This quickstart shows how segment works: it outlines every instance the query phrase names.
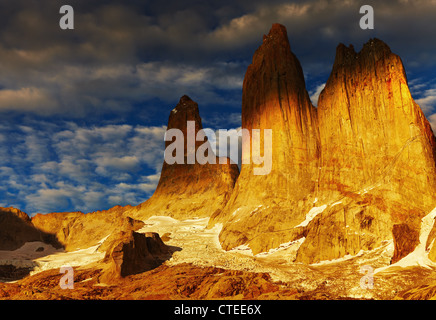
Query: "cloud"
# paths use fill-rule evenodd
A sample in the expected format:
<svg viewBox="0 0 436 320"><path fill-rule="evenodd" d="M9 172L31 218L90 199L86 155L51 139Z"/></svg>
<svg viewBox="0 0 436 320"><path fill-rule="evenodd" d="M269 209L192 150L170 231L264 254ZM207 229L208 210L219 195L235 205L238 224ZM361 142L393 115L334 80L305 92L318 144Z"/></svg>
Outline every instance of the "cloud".
<svg viewBox="0 0 436 320"><path fill-rule="evenodd" d="M412 97L413 97L415 102L419 105L429 121L434 131L436 131L436 84L434 83L434 79L427 79L424 77L419 77L417 78L411 79L408 83Z"/></svg>
<svg viewBox="0 0 436 320"><path fill-rule="evenodd" d="M56 102L45 89L32 87L27 87L14 90L8 89L0 90L0 111L28 111L37 110L38 113L46 114L49 113L56 112Z"/></svg>
<svg viewBox="0 0 436 320"><path fill-rule="evenodd" d="M242 147L242 140L241 127L237 128L227 129L222 129L214 130L206 128L205 131L209 142L216 155L220 157L228 157L234 163L241 165Z"/></svg>
<svg viewBox="0 0 436 320"><path fill-rule="evenodd" d="M57 188L52 188L40 189L33 193L26 196L25 199L29 204L27 208L37 209L38 211L45 212L56 211L56 208L63 208L72 206L78 208L82 203L82 197L83 193L86 189L80 185L79 187L66 184L61 182L57 184Z"/></svg>
<svg viewBox="0 0 436 320"><path fill-rule="evenodd" d="M209 115L210 116L202 118L202 123L210 127L216 128L217 129L222 128L222 129L235 127L236 126L240 126L242 121L241 116L242 118L241 112L219 113L214 112Z"/></svg>
<svg viewBox="0 0 436 320"><path fill-rule="evenodd" d="M436 112L435 114L431 114L428 118L429 121L431 125L434 132L436 132Z"/></svg>
<svg viewBox="0 0 436 320"><path fill-rule="evenodd" d="M134 172L138 171L140 162L138 158L134 156L114 157L109 155L105 157L100 157L94 160L97 165L97 169L96 167L95 172L101 175L106 176L111 175L113 170L119 171Z"/></svg>
<svg viewBox="0 0 436 320"><path fill-rule="evenodd" d="M324 88L326 84L327 83L323 83L323 84L318 85L315 89L309 92L310 97L311 101L314 106L317 106L318 102L319 96Z"/></svg>
<svg viewBox="0 0 436 320"><path fill-rule="evenodd" d="M208 35L208 40L214 47L218 46L226 48L236 46L242 46L250 43L256 40L269 29L272 23L277 22L281 22L282 23L288 20L298 20L307 14L312 4L308 3L299 3L301 4L285 2L276 5L266 4L261 5L253 12L236 17L232 19L228 22L220 26Z"/></svg>
<svg viewBox="0 0 436 320"><path fill-rule="evenodd" d="M154 168L156 172L159 172L161 168L164 155L164 137L166 130L166 126L159 126L161 127L153 126L154 127L137 126L134 130L134 136L129 140L128 145L129 149L132 150L132 154L152 168Z"/></svg>
<svg viewBox="0 0 436 320"><path fill-rule="evenodd" d="M210 66L199 66L183 64L156 61L139 64L136 69L139 80L141 92L149 97L154 96L168 102L173 101L175 96L179 97L186 93L193 93L199 100L203 104L215 103L228 104L237 102L226 99L226 97L218 93L219 90L240 90L242 87L243 78L245 70L245 66L235 63L220 63Z"/></svg>
<svg viewBox="0 0 436 320"><path fill-rule="evenodd" d="M418 99L414 101L419 104L424 113L428 113L431 111L435 110L436 104L436 87L432 87L434 88L427 89L422 93L422 97Z"/></svg>
<svg viewBox="0 0 436 320"><path fill-rule="evenodd" d="M246 66L239 63L232 63L218 62L210 66L204 66L192 64L184 64L162 61L150 61L131 65L123 63L90 67L85 65L72 66L68 65L60 66L57 70L36 72L24 80L30 87L15 89L6 89L0 90L0 111L11 111L25 113L32 113L45 116L59 114L74 118L83 117L91 113L102 114L118 113L125 114L132 111L135 105L144 101L156 99L169 103L174 101L185 93L195 94L203 105L208 103L235 104L239 102L224 96L220 95L218 91L223 90L235 90L240 91ZM7 81L6 86L16 86L21 79ZM12 72L5 69L4 73Z"/></svg>
<svg viewBox="0 0 436 320"><path fill-rule="evenodd" d="M139 204L147 199L154 191L160 176L164 149L164 134L166 126L137 126L127 125L81 126L70 122L63 125L52 126L47 130L38 130L44 126L44 122L33 121L29 123L21 124L15 134L13 141L0 142L2 149L10 142L14 144L15 154L0 159L0 173L6 193L3 195L2 202L21 203L20 208L30 213L75 210L87 212L103 209L113 205ZM113 203L115 199L121 199L123 202Z"/></svg>
<svg viewBox="0 0 436 320"><path fill-rule="evenodd" d="M291 46L309 74L327 76L333 59L336 45L340 42L352 42L357 46L376 36L384 40L403 57L408 66L434 66L436 62L436 43L432 29L436 7L434 1L384 1L373 4L376 15L376 31L362 31L358 26L360 5L367 3L359 0L340 1L336 0L304 0L291 3L285 0L265 1L224 1L198 3L192 0L182 2L168 1L163 4L133 1L90 1L78 0L74 3L76 26L73 32L63 32L57 27L59 4L54 0L46 0L43 4L21 0L0 4L0 72L2 76L0 83L0 112L9 111L73 117L107 114L124 114L135 111L143 102L158 99L164 102L175 101L185 93L195 96L202 105L217 104L237 106L244 73L255 49L262 41L262 34L267 33L272 23L279 22L287 26Z"/></svg>

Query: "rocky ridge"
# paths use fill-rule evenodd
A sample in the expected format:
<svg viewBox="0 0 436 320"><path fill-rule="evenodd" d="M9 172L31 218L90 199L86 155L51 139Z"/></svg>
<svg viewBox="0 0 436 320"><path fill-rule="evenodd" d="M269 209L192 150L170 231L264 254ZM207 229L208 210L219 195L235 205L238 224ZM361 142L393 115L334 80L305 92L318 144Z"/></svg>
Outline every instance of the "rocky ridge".
<svg viewBox="0 0 436 320"><path fill-rule="evenodd" d="M144 223L142 221L136 220L124 215L123 210L119 211L121 207L116 207L108 211L102 211L89 213L85 214L81 212L70 212L43 214L37 214L31 220L32 224L38 229L46 233L51 234L61 243L66 251L71 251L88 248L99 244L111 235L121 231L127 232L131 230L135 231L143 227Z"/></svg>
<svg viewBox="0 0 436 320"><path fill-rule="evenodd" d="M436 193L435 138L429 123L420 108L411 97L403 64L398 56L392 53L388 46L378 39L373 39L364 45L360 52L355 52L353 47L338 46L332 72L318 100L318 118L321 147L320 167L316 197L330 206L317 217L308 231L296 261L310 262L335 259L347 254L355 254L361 250L370 250L380 246L383 240L393 239L395 247L392 263L396 262L414 250L419 242L421 219L436 206ZM342 202L332 207L332 202Z"/></svg>
<svg viewBox="0 0 436 320"><path fill-rule="evenodd" d="M60 249L61 245L56 238L56 237L51 234L37 228L33 225L28 215L24 212L15 208L0 208L0 250L15 250L21 247L27 242L39 241L48 243Z"/></svg>

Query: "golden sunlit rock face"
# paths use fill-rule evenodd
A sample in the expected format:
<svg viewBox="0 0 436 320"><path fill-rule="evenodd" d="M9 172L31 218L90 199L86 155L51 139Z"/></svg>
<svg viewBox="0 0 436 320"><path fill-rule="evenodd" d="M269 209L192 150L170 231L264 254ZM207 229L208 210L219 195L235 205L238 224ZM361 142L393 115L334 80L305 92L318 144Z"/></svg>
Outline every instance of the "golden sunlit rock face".
<svg viewBox="0 0 436 320"><path fill-rule="evenodd" d="M242 113L242 127L252 132L252 129L272 129L272 146L266 146L272 149L272 171L267 175L253 175L254 164L242 164L241 173L231 198L225 209L218 215L212 216L211 223L226 221L220 239L224 248L229 249L239 245L248 244L255 254L280 245L283 239L296 232L300 234L299 230L292 228L304 220L305 212L311 209L306 197L315 191L319 153L318 131L316 110L311 103L305 85L303 72L299 61L291 51L285 27L275 23L269 34L264 36L263 43L254 54L252 64L248 67L243 84ZM251 158L253 147L243 142L242 158ZM261 141L261 150L265 144Z"/></svg>
<svg viewBox="0 0 436 320"><path fill-rule="evenodd" d="M392 52L386 44L374 38L364 45L361 51L356 53L353 47L338 45L334 67L318 102L318 118L321 152L317 192L316 196L324 203L342 202L326 209L309 231L297 257L298 261L312 262L320 260L338 258L346 254L355 254L361 250L369 250L379 246L384 239L394 239L395 251L391 262L396 262L412 251L419 242L420 220L436 206L435 138L430 126L419 106L413 101L407 83L405 71L400 58Z"/></svg>
<svg viewBox="0 0 436 320"><path fill-rule="evenodd" d="M436 187L435 172L435 139L429 124L418 105L413 101L407 83L406 75L400 58L391 52L388 46L379 40L375 39L365 44L360 52L356 53L351 45L348 49L343 45L338 46L334 66L325 88L319 99L318 113L322 158L320 164L320 189L354 192L364 189L371 189L380 194L377 190L385 190L398 193L403 202L408 202L422 210L427 211L434 208L434 192Z"/></svg>
<svg viewBox="0 0 436 320"><path fill-rule="evenodd" d="M242 128L273 129L272 160L272 173L266 176L254 176L250 165L244 165L231 198L225 209L217 215L212 216L211 223L225 222L220 237L223 248L230 249L240 245L248 245L254 253L263 252L287 242L304 238L296 256L296 261L308 263L334 259L379 247L384 240L394 240L395 250L392 262L397 261L412 251L418 243L421 219L436 206L435 138L429 123L411 96L402 62L382 41L374 39L365 44L362 50L356 53L353 47L338 46L334 66L316 108L312 106L305 88L303 74L298 60L290 50L285 27L275 24L255 54L245 76L243 92ZM306 215L312 207L319 207L318 212L307 219Z"/></svg>

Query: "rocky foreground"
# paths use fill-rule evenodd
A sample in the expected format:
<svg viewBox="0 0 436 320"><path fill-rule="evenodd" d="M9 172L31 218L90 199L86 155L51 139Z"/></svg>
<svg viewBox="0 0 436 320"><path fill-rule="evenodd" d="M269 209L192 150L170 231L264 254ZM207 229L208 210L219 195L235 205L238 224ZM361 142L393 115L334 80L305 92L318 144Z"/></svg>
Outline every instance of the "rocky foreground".
<svg viewBox="0 0 436 320"><path fill-rule="evenodd" d="M394 249L392 242L386 242L379 248L339 260L310 265L293 262L299 243L287 243L275 250L255 255L246 247L239 247L229 251L222 250L218 240L220 227L207 228L208 218L177 220L167 217L152 217L144 221L143 227L135 232L138 238L126 236L114 246L109 236L105 248L104 243L93 250L106 250L96 261L80 260L82 250L69 252L59 250L35 260L35 265L21 280L0 284L0 298L10 300L33 300L74 299L108 300L121 299L133 300L174 299L378 299L429 299L436 295L436 274L432 266L411 265L402 267L389 264ZM61 288L63 274L59 270L66 261L74 265L74 289ZM366 274L361 270L362 266L371 266L374 272L372 289L362 287L361 280ZM163 234L164 243L157 234ZM154 229L159 233L149 233Z"/></svg>

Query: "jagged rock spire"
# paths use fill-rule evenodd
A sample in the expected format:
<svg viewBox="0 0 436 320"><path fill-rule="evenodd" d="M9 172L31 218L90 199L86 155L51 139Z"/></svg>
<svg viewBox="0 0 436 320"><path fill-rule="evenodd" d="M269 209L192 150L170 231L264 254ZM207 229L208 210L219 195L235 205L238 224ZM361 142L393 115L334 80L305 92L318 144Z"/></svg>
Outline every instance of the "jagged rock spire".
<svg viewBox="0 0 436 320"><path fill-rule="evenodd" d="M169 164L164 160L160 177L156 190L152 197L143 203L126 211L129 215L143 219L153 215L165 215L177 218L208 217L213 213L222 209L230 196L239 173L238 165L228 162L222 165L217 157L216 164L201 164L196 161L195 154L204 141L195 141L196 134L203 128L199 111L198 104L185 94L174 109L170 112L167 129L178 129L183 133L184 143L184 158L183 163L177 163ZM188 155L193 156L194 163L188 163ZM192 145L188 145L187 140L194 138ZM166 148L174 141L166 141ZM187 121L192 122L189 127Z"/></svg>
<svg viewBox="0 0 436 320"><path fill-rule="evenodd" d="M281 229L290 228L304 220L303 207L308 206L302 199L315 190L316 186L318 155L318 139L316 110L312 105L305 86L303 71L297 58L291 51L286 29L283 25L274 24L268 34L263 37L263 43L255 52L252 62L246 72L243 84L242 107L242 127L252 133L252 129L272 130L272 145L267 147L271 148L272 160L272 170L267 176L254 176L253 169L257 166L252 163L242 165L241 173L231 199L223 212L218 216L212 216L212 223L229 219L220 235L223 247L229 249L235 246L248 242L253 252L261 252L272 246L279 246L281 237L276 232ZM249 140L243 142L242 159L252 159L253 148ZM264 148L263 139L259 147ZM255 210L257 215L251 215ZM232 214L237 210L237 215Z"/></svg>

